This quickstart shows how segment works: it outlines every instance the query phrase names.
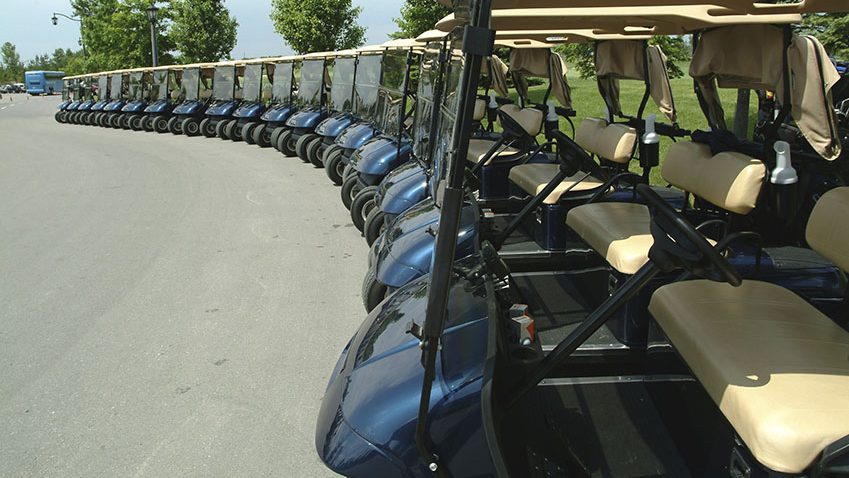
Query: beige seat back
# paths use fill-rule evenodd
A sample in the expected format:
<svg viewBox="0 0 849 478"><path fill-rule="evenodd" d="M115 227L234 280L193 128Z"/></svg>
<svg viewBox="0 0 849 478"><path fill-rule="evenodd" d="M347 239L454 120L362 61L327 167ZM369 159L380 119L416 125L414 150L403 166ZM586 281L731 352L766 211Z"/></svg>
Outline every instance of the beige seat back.
<svg viewBox="0 0 849 478"><path fill-rule="evenodd" d="M581 123L575 135L575 140L581 147L597 156L613 162L624 164L629 162L633 154L637 141L637 131L629 126L621 124L609 124L606 120L598 118L586 118Z"/></svg>
<svg viewBox="0 0 849 478"><path fill-rule="evenodd" d="M849 208L849 187L840 187L831 190L822 196L817 202L810 216L806 229L806 238L810 247L845 271L849 271L849 241L847 237L849 230L849 216L846 212Z"/></svg>
<svg viewBox="0 0 849 478"><path fill-rule="evenodd" d="M713 156L708 145L689 142L678 142L671 146L662 167L662 177L671 184L704 199L725 210L739 214L747 214L755 208L766 174L766 167L761 161L740 153L732 152L724 152Z"/></svg>
<svg viewBox="0 0 849 478"><path fill-rule="evenodd" d="M534 137L538 135L542 131L544 115L541 110L533 108L522 108L514 104L509 104L501 107L500 110L516 121L529 136Z"/></svg>
<svg viewBox="0 0 849 478"><path fill-rule="evenodd" d="M479 122L483 120L485 116L487 107L487 102L482 99L476 99L473 117L473 121Z"/></svg>

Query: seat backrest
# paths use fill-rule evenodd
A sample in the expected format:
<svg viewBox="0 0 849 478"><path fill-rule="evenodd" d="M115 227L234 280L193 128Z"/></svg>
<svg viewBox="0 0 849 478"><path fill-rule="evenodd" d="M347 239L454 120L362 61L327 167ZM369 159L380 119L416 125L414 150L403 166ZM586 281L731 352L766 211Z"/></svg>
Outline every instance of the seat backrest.
<svg viewBox="0 0 849 478"><path fill-rule="evenodd" d="M475 104L473 119L473 121L478 122L482 121L486 114L487 102L482 99L476 99Z"/></svg>
<svg viewBox="0 0 849 478"><path fill-rule="evenodd" d="M500 111L507 115L512 119L531 137L535 137L542 131L544 115L541 110L534 108L522 108L514 104L509 104L501 107Z"/></svg>
<svg viewBox="0 0 849 478"><path fill-rule="evenodd" d="M628 163L633 155L637 139L637 132L634 128L621 124L609 124L606 120L599 118L586 118L581 123L575 135L575 141L587 151L607 160L622 164Z"/></svg>
<svg viewBox="0 0 849 478"><path fill-rule="evenodd" d="M761 161L741 153L725 152L713 155L708 145L694 142L678 142L671 146L662 167L662 177L671 184L695 195L725 210L739 214L747 214L754 209L761 191L766 173L766 167Z"/></svg>
<svg viewBox="0 0 849 478"><path fill-rule="evenodd" d="M845 271L849 271L849 222L849 216L846 212L849 208L849 187L839 187L829 191L820 197L811 214L806 229L806 239L811 248Z"/></svg>

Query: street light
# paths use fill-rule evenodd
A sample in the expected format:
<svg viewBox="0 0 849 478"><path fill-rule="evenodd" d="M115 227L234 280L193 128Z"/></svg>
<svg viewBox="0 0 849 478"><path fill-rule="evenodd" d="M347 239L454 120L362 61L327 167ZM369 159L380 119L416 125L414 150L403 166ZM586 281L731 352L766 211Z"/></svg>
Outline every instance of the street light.
<svg viewBox="0 0 849 478"><path fill-rule="evenodd" d="M158 50L156 30L155 26L156 24L158 8L152 2L151 6L146 9L146 11L150 24L151 39L152 53L152 66L154 67L158 66Z"/></svg>
<svg viewBox="0 0 849 478"><path fill-rule="evenodd" d="M58 25L58 15L65 18L79 23L80 25L80 44L82 48L84 58L86 55L85 46L83 40L83 33L82 31L83 27L83 23L81 18L69 16L65 14L61 13L53 12L51 19L52 23L54 26Z"/></svg>

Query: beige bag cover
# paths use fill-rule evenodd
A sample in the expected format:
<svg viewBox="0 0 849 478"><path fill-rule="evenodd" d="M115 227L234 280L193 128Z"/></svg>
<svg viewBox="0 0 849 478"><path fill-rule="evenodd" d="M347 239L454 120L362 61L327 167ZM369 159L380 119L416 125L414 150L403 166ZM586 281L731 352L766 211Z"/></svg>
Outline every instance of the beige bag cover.
<svg viewBox="0 0 849 478"><path fill-rule="evenodd" d="M634 40L617 40L597 42L595 55L596 73L599 90L610 112L617 115L623 114L621 110L619 79L626 79L646 81L646 62L648 65L648 80L650 87L650 95L661 112L673 123L677 122L677 115L667 69L667 58L659 46L650 46L646 47L644 41Z"/></svg>
<svg viewBox="0 0 849 478"><path fill-rule="evenodd" d="M565 76L567 69L561 57L547 48L520 48L511 51L509 72L513 75L515 85L521 97L527 97L528 87L525 77L537 77L550 79L552 94L563 107L571 109L571 91Z"/></svg>
<svg viewBox="0 0 849 478"><path fill-rule="evenodd" d="M489 58L485 59L486 71L490 79L490 88L495 91L498 96L505 98L509 96L509 92L506 79L506 76L508 72L508 67L497 55L491 55Z"/></svg>

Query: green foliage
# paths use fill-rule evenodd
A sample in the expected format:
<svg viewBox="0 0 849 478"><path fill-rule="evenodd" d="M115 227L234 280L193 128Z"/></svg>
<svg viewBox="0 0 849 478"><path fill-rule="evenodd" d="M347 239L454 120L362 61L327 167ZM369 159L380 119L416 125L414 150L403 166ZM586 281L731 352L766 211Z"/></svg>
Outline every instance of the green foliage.
<svg viewBox="0 0 849 478"><path fill-rule="evenodd" d="M297 53L302 54L312 52L337 50L357 47L363 45L365 38L365 29L356 22L362 7L353 7L351 0L272 0L272 11L270 15L276 30Z"/></svg>
<svg viewBox="0 0 849 478"><path fill-rule="evenodd" d="M32 60L26 63L26 70L40 70L63 71L69 75L73 75L85 73L85 60L82 51L73 51L68 49L56 48L52 55L46 54L38 55Z"/></svg>
<svg viewBox="0 0 849 478"><path fill-rule="evenodd" d="M679 62L688 62L691 58L691 48L684 38L679 36L654 36L648 42L653 45L659 45L668 58L667 67L671 78L678 78L685 75L678 65ZM557 50L571 67L576 69L581 78L595 78L594 48L591 42L584 44L571 44L558 46Z"/></svg>
<svg viewBox="0 0 849 478"><path fill-rule="evenodd" d="M392 38L414 38L427 31L433 29L438 20L451 13L451 9L440 4L432 0L405 0L404 4L401 8L401 17L392 19L399 26L399 31L390 34Z"/></svg>
<svg viewBox="0 0 849 478"><path fill-rule="evenodd" d="M151 64L151 50L150 25L145 9L151 5L150 0L70 0L74 11L82 20L81 32L88 56L86 60L87 69L91 71L147 66ZM169 63L173 61L170 51L175 47L170 37L166 32L170 24L170 8L166 6L159 9L157 16L157 33L160 63Z"/></svg>
<svg viewBox="0 0 849 478"><path fill-rule="evenodd" d="M2 66L0 66L0 82L6 83L11 82L23 82L24 70L24 66L16 49L15 45L10 42L4 42L0 48L0 62L2 62Z"/></svg>
<svg viewBox="0 0 849 478"><path fill-rule="evenodd" d="M224 5L222 0L172 0L171 5L171 11L173 22L171 30L171 37L177 50L181 52L179 59L180 63L212 62L227 58L236 43L236 29L238 25L237 21L229 15L229 11Z"/></svg>
<svg viewBox="0 0 849 478"><path fill-rule="evenodd" d="M849 60L849 13L836 13L832 14L809 14L804 16L802 25L799 29L800 33L810 34L817 37L821 41L828 52L832 55L841 60Z"/></svg>

